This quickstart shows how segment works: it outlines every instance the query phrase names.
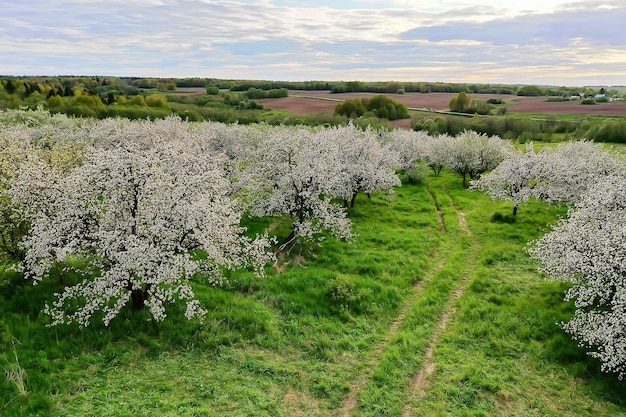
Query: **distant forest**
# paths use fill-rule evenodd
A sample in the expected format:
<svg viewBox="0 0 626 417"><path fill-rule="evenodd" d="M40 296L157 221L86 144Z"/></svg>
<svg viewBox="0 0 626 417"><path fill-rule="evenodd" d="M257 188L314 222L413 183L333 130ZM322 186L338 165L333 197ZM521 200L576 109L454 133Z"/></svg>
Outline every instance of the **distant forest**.
<svg viewBox="0 0 626 417"><path fill-rule="evenodd" d="M145 119L155 119L175 115L184 120L247 124L262 123L282 125L339 126L351 122L358 126L391 129L390 120L413 117L413 129L422 130L434 135L444 133L455 134L466 129L513 139L558 141L573 138L592 137L599 141L626 142L626 120L589 120L539 121L507 115L505 103L497 109L484 112L474 106L458 111L470 114L492 114L496 117L478 119L437 114L408 114L406 106L382 96L386 94L425 93L454 93L468 97L472 94L489 94L527 96L548 96L548 101L564 101L573 96L593 97L598 92L609 97L617 97L624 94L624 88L619 86L603 87L580 87L429 82L298 81L300 82L203 78L162 78L83 76L0 76L0 110L42 107L52 113L62 113L79 117ZM367 92L382 95L371 103L385 102L383 108L370 109L364 101L339 104L335 112L301 115L265 108L259 100L266 98L288 97L290 90L327 91L334 93Z"/></svg>

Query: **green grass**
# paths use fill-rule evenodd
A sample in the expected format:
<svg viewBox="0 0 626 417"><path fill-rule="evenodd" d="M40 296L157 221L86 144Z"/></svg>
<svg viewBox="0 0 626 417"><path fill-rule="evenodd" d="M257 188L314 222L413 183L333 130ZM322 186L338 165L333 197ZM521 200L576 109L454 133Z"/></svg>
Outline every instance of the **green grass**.
<svg viewBox="0 0 626 417"><path fill-rule="evenodd" d="M58 278L33 286L6 268L0 276L0 364L6 371L0 381L0 416L341 416L346 411L355 416L416 415L468 416L495 415L613 416L626 415L626 384L599 371L599 363L589 358L554 324L571 316L572 306L562 301L564 286L544 281L523 249L528 241L536 238L566 210L535 203L523 206L514 222L490 222L495 213L510 214L510 205L461 188L461 178L445 172L441 177L428 177L428 184L404 185L391 200L382 195L359 196L350 214L358 237L351 243L332 240L283 266L281 274L268 267L268 276L261 280L246 272L230 273L228 284L218 289L195 282L196 293L210 312L204 322L185 320L182 306L172 306L164 323L149 322L145 312L125 310L107 328L96 322L84 330L74 326L46 327L47 319L40 311L62 286ZM428 363L437 365L424 389L412 390L411 380ZM446 228L440 232L433 197L437 199ZM270 219L249 224L254 232L271 226ZM471 234L462 226L461 213ZM432 359L424 355L432 347ZM22 387L15 379L22 374Z"/></svg>

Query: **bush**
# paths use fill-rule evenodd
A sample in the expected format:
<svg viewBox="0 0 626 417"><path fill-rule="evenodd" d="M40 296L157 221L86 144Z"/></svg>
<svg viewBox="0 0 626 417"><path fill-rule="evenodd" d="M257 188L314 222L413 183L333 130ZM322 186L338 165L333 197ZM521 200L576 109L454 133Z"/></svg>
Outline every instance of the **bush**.
<svg viewBox="0 0 626 417"><path fill-rule="evenodd" d="M517 92L518 97L519 96L541 96L545 94L543 90L540 87L532 85L527 85L529 86L524 86L520 88Z"/></svg>
<svg viewBox="0 0 626 417"><path fill-rule="evenodd" d="M585 136L597 142L605 142L626 143L626 120L606 120L599 124L595 124L590 127Z"/></svg>
<svg viewBox="0 0 626 417"><path fill-rule="evenodd" d="M347 277L341 275L329 281L326 291L326 295L335 303L339 305L341 309L351 310L360 313L366 311L372 302L372 288L361 288L354 282Z"/></svg>
<svg viewBox="0 0 626 417"><path fill-rule="evenodd" d="M495 212L491 217L489 222L496 223L512 224L516 222L516 216L515 216L511 214L503 214L499 212Z"/></svg>
<svg viewBox="0 0 626 417"><path fill-rule="evenodd" d="M168 106L167 102L167 98L163 95L159 94L149 94L145 99L145 101L148 107L167 108Z"/></svg>
<svg viewBox="0 0 626 417"><path fill-rule="evenodd" d="M147 106L147 104L144 97L140 95L138 95L131 98L130 103L131 105L135 105L145 107Z"/></svg>
<svg viewBox="0 0 626 417"><path fill-rule="evenodd" d="M466 112L472 101L472 96L468 95L464 92L461 92L455 97L451 99L449 103L449 107L450 111L455 112Z"/></svg>
<svg viewBox="0 0 626 417"><path fill-rule="evenodd" d="M429 168L426 164L422 163L417 163L410 169L406 173L408 182L414 184L419 183L423 181L428 177L429 173Z"/></svg>
<svg viewBox="0 0 626 417"><path fill-rule="evenodd" d="M246 105L245 108L246 109L263 109L263 104L255 100L249 100Z"/></svg>
<svg viewBox="0 0 626 417"><path fill-rule="evenodd" d="M478 99L472 99L470 106L463 112L470 114L475 114L484 115L489 114L491 110L495 109L495 106L486 102L486 101Z"/></svg>
<svg viewBox="0 0 626 417"><path fill-rule="evenodd" d="M62 97L58 96L52 96L54 97L50 97L47 101L50 108L55 107L60 107L64 105L64 101Z"/></svg>
<svg viewBox="0 0 626 417"><path fill-rule="evenodd" d="M344 115L351 118L366 117L367 113L377 118L392 120L409 118L408 107L404 104L396 101L384 95L378 95L371 98L364 98L350 99L338 104L335 109L334 115Z"/></svg>

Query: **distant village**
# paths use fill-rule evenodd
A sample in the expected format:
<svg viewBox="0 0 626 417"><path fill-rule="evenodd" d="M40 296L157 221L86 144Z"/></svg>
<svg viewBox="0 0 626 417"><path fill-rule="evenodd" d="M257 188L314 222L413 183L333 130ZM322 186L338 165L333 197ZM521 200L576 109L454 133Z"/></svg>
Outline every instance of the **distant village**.
<svg viewBox="0 0 626 417"><path fill-rule="evenodd" d="M582 92L576 95L570 96L569 100L577 100L592 99L601 102L623 101L623 97L608 97L605 93L603 87L598 94L586 96L586 94Z"/></svg>

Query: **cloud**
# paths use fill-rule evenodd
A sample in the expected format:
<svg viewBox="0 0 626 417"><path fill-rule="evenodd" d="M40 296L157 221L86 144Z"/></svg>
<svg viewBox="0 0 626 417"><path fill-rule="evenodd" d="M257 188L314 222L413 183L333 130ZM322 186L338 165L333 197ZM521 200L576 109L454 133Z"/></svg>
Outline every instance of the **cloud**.
<svg viewBox="0 0 626 417"><path fill-rule="evenodd" d="M626 19L626 8L621 1L581 1L577 2L528 0L514 3L502 0L478 3L471 0L448 1L396 0L377 2L366 0L337 0L333 2L278 0L211 1L207 0L36 0L4 4L0 24L0 53L5 58L0 63L0 74L78 74L280 79L285 80L333 80L337 79L545 83L578 84L592 75L605 84L623 84L623 75L626 71L626 34L620 27Z"/></svg>
<svg viewBox="0 0 626 417"><path fill-rule="evenodd" d="M447 40L472 40L491 43L495 45L552 45L562 47L572 45L576 40L583 39L590 44L602 46L626 45L626 32L619 29L626 17L626 6L619 9L612 9L600 8L592 10L577 10L546 14L528 14L511 18L494 20L482 23L473 23L469 22L461 25L453 23L414 28L402 34L401 39L425 39L429 41L436 42Z"/></svg>

